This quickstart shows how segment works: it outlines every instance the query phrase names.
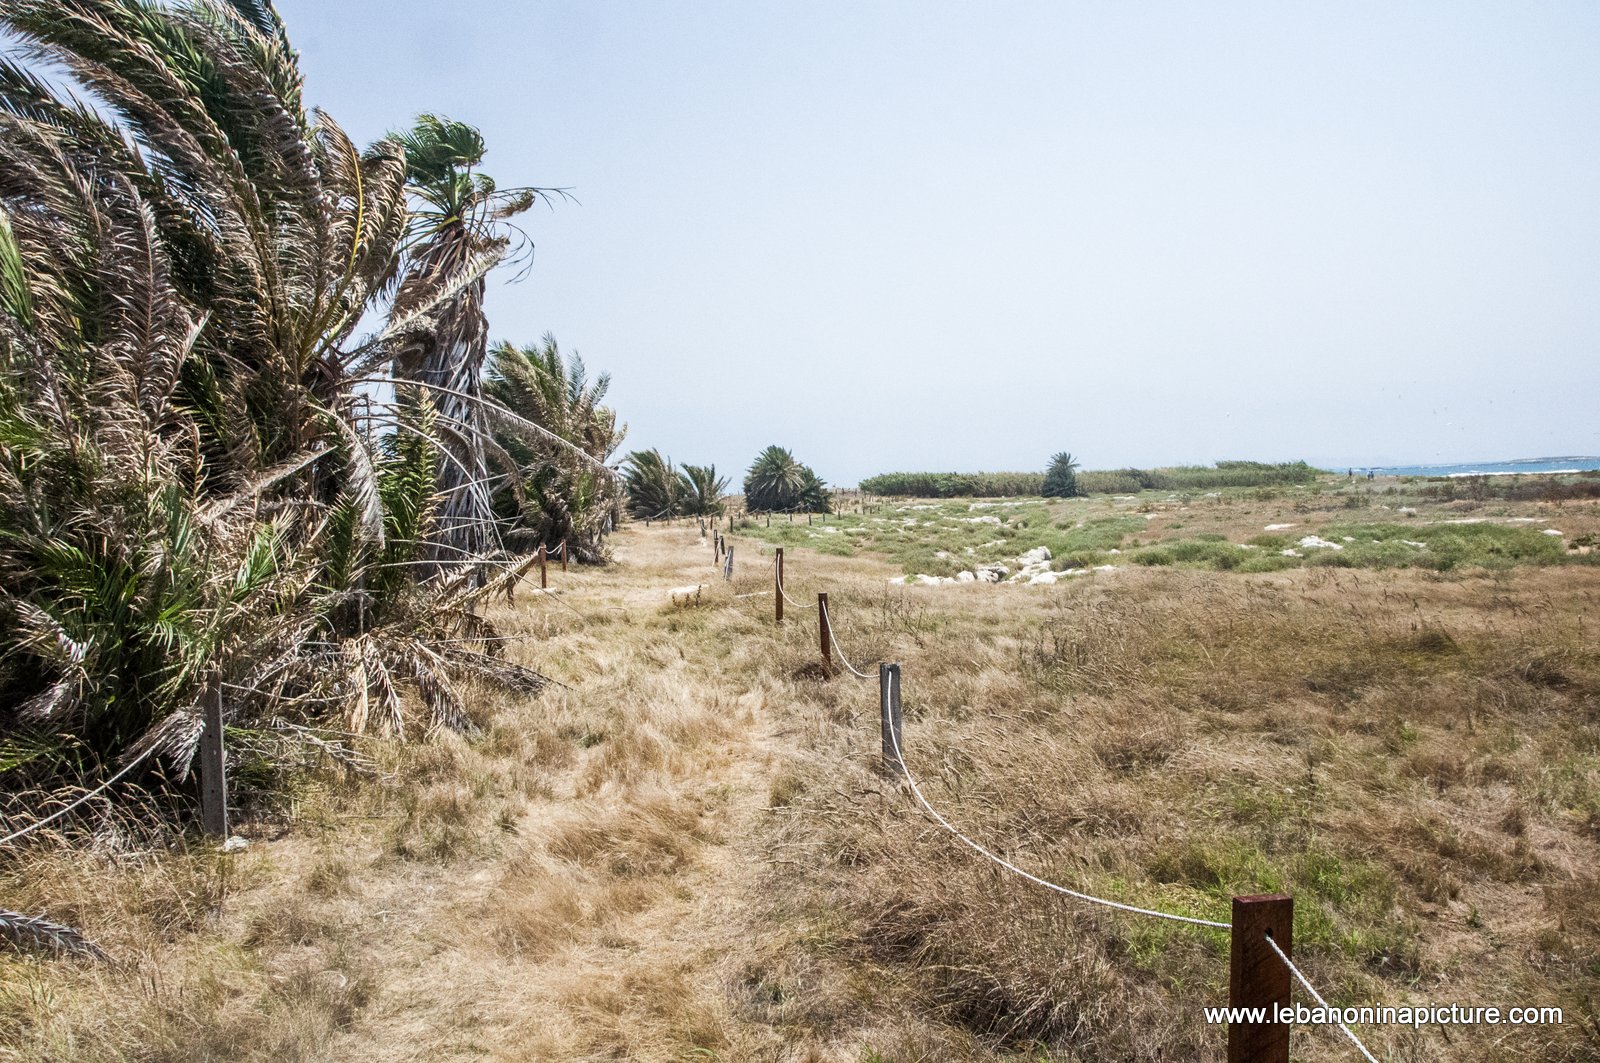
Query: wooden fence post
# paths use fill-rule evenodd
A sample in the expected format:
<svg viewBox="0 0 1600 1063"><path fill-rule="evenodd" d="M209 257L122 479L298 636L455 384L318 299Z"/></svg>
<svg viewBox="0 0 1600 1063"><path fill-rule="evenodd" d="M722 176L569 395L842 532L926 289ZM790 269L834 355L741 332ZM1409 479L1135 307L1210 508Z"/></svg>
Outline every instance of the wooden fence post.
<svg viewBox="0 0 1600 1063"><path fill-rule="evenodd" d="M784 616L784 594L783 589L784 567L784 551L782 547L777 547L775 561L775 623L782 624Z"/></svg>
<svg viewBox="0 0 1600 1063"><path fill-rule="evenodd" d="M819 640L824 675L832 676L832 648L829 628L828 605L828 597L826 593L818 592Z"/></svg>
<svg viewBox="0 0 1600 1063"><path fill-rule="evenodd" d="M562 568L563 572L569 571L569 541L564 539L561 545Z"/></svg>
<svg viewBox="0 0 1600 1063"><path fill-rule="evenodd" d="M201 824L205 834L226 840L229 832L224 748L222 702L223 692L219 671L212 671L202 705L202 727L199 751L199 778L201 802Z"/></svg>
<svg viewBox="0 0 1600 1063"><path fill-rule="evenodd" d="M733 575L734 557L734 548L730 545L726 547L724 558L724 577L726 581L731 581Z"/></svg>
<svg viewBox="0 0 1600 1063"><path fill-rule="evenodd" d="M541 588L548 588L547 563L545 544L541 543L539 547L538 555L541 575Z"/></svg>
<svg viewBox="0 0 1600 1063"><path fill-rule="evenodd" d="M1277 1009L1290 1005L1291 973L1264 939L1268 936L1292 959L1293 898L1285 894L1234 896L1232 910L1229 1006L1233 1008L1261 1008L1265 1014L1265 1022L1230 1022L1228 1033L1228 1063L1288 1063L1290 1024L1277 1022Z"/></svg>
<svg viewBox="0 0 1600 1063"><path fill-rule="evenodd" d="M714 554L714 564L719 563L721 559L722 544L721 531L714 531L712 534Z"/></svg>
<svg viewBox="0 0 1600 1063"><path fill-rule="evenodd" d="M902 715L900 697L900 665L880 663L880 717L882 740L882 765L897 774L904 774L903 761L898 751L903 751Z"/></svg>

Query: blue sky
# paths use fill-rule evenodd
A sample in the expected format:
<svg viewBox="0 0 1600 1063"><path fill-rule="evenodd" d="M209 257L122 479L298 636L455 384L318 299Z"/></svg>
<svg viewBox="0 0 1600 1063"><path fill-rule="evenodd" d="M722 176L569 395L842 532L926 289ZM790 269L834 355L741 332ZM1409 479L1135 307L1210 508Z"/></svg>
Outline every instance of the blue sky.
<svg viewBox="0 0 1600 1063"><path fill-rule="evenodd" d="M491 146L485 169L503 183L569 187L580 202L528 217L538 254L522 283L493 285L488 308L495 337L530 343L547 331L615 378L610 398L630 427L628 443L735 474L767 443L785 444L835 484L892 469L1039 469L1052 451L1070 449L1091 468L1248 458L1364 465L1600 452L1600 298L1600 5L1432 3L539 3L279 0L307 72L309 98L366 141L428 109L479 125Z"/></svg>

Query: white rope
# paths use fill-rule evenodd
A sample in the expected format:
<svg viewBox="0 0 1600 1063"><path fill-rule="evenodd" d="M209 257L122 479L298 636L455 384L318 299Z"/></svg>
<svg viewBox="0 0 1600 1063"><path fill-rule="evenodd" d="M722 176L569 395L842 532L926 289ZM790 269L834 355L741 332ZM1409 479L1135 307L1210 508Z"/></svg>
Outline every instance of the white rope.
<svg viewBox="0 0 1600 1063"><path fill-rule="evenodd" d="M778 588L784 599L791 607L798 609L813 609L817 608L817 603L807 604L803 604L796 602L788 596L781 578L778 582Z"/></svg>
<svg viewBox="0 0 1600 1063"><path fill-rule="evenodd" d="M51 815L0 839L0 845L9 844L51 823L100 794L120 780L151 755L158 746L154 744L94 790L90 791Z"/></svg>
<svg viewBox="0 0 1600 1063"><path fill-rule="evenodd" d="M1320 1007L1325 1011L1331 1010L1326 1002L1270 935L1264 935L1268 945ZM1379 1062L1343 1021L1337 1021L1338 1027L1369 1063Z"/></svg>
<svg viewBox="0 0 1600 1063"><path fill-rule="evenodd" d="M877 677L869 673L865 673L856 669L845 656L831 625L831 617L828 610L823 610L821 615L828 632L831 646L847 670L856 676L863 679L873 679Z"/></svg>
<svg viewBox="0 0 1600 1063"><path fill-rule="evenodd" d="M1184 916L1134 906L1094 896L1067 888L1041 878L1018 867L969 838L950 823L925 798L906 764L894 728L890 728L890 738L898 761L914 796L928 814L959 841L986 858L1035 884L1079 900L1135 914L1224 930L1232 930L1229 923Z"/></svg>

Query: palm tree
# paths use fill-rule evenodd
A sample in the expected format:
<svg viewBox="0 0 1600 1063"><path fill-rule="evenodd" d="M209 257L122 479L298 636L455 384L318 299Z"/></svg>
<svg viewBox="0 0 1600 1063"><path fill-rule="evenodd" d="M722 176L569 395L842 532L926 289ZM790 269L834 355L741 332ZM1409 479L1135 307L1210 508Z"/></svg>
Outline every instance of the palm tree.
<svg viewBox="0 0 1600 1063"><path fill-rule="evenodd" d="M804 482L804 468L787 449L774 445L765 449L752 464L743 483L747 509L753 512L774 511L787 511L795 508Z"/></svg>
<svg viewBox="0 0 1600 1063"><path fill-rule="evenodd" d="M615 520L620 479L604 464L623 440L627 427L617 423L615 412L601 404L611 381L608 373L590 379L580 354L564 357L554 336L547 333L540 344L519 347L505 341L492 348L484 393L491 400L551 432L555 439L502 430L494 432L494 459L511 477L511 486L496 492L496 515L535 542L554 548L565 542L580 560L596 562L604 559L602 539L608 524Z"/></svg>
<svg viewBox="0 0 1600 1063"><path fill-rule="evenodd" d="M831 499L823 483L810 468L797 461L788 449L774 445L767 448L759 455L748 471L744 483L747 508L753 512L771 511L790 512L830 512Z"/></svg>
<svg viewBox="0 0 1600 1063"><path fill-rule="evenodd" d="M627 492L629 513L637 519L652 520L677 516L682 510L684 485L669 459L663 457L657 449L629 453L624 464L624 482Z"/></svg>
<svg viewBox="0 0 1600 1063"><path fill-rule="evenodd" d="M440 415L438 425L444 442L438 474L439 518L432 555L443 562L461 554L482 555L496 540L487 458L489 430L481 383L488 342L488 324L483 309L487 272L503 259L528 247L525 235L508 221L546 195L546 190L531 188L498 189L493 179L477 170L487 150L480 132L468 124L422 113L411 130L396 138L405 149L407 182L415 203L408 232L408 258L394 303L394 314L416 320L394 351L394 378L420 384ZM438 302L440 289L449 289L449 299Z"/></svg>
<svg viewBox="0 0 1600 1063"><path fill-rule="evenodd" d="M682 484L683 512L688 515L720 515L724 510L722 499L730 482L724 477L717 477L714 465L700 466L685 464L679 474Z"/></svg>
<svg viewBox="0 0 1600 1063"><path fill-rule="evenodd" d="M34 733L73 753L35 761L36 775L7 774L6 785L42 785L114 757L162 754L182 777L199 737L199 699L211 674L228 685L229 724L345 708L344 726L407 728L395 684L414 679L436 727L466 723L449 674L458 667L533 682L448 637L484 635L460 567L427 589L405 576L432 521L433 411L419 410L381 441L357 417L356 383L393 356L390 344L451 297L465 275L437 271L434 291L412 285L407 312L359 343L354 331L395 277L407 221L405 151L390 139L360 151L329 117L305 112L295 53L269 0L8 0L0 6L0 30L23 43L25 60L53 72L47 81L9 55L0 58L0 734Z"/></svg>
<svg viewBox="0 0 1600 1063"><path fill-rule="evenodd" d="M800 510L813 513L831 513L831 493L826 489L826 484L810 467L805 466L801 485L798 505Z"/></svg>
<svg viewBox="0 0 1600 1063"><path fill-rule="evenodd" d="M1060 452L1052 456L1048 466L1041 494L1047 497L1077 497L1080 493L1075 474L1080 465L1069 452Z"/></svg>

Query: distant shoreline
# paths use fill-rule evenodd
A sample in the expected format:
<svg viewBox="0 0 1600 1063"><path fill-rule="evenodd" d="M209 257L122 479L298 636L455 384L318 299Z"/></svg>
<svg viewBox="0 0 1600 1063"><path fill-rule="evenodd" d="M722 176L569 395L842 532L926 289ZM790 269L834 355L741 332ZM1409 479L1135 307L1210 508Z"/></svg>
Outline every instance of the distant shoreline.
<svg viewBox="0 0 1600 1063"><path fill-rule="evenodd" d="M1347 465L1343 468L1387 476L1453 477L1508 475L1553 475L1600 471L1600 456L1559 456L1555 457L1527 458L1490 462L1469 462L1399 465Z"/></svg>

